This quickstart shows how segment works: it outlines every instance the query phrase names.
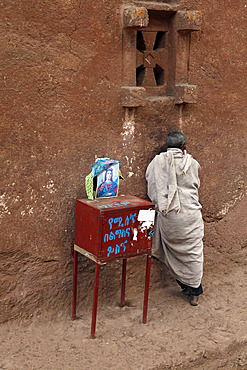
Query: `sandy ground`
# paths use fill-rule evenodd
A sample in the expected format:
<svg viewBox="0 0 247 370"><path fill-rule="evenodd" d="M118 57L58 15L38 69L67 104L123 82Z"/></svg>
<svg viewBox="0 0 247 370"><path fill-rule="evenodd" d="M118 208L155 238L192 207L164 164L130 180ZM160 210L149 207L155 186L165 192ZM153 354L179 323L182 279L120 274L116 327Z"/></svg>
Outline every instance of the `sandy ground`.
<svg viewBox="0 0 247 370"><path fill-rule="evenodd" d="M237 260L218 265L213 262L213 257L206 263L203 281L204 293L197 308L190 306L188 297L183 295L176 283L158 261L152 259L152 274L149 298L148 321L145 325L141 323L142 315L143 286L132 284L131 289L126 288L126 307L119 308L119 302L99 301L96 334L96 338L90 340L91 308L78 307L78 317L76 321L72 321L68 313L56 317L44 316L36 317L31 321L15 321L3 324L0 329L1 338L0 369L151 369L155 370L166 369L247 369L247 285L246 247Z"/></svg>

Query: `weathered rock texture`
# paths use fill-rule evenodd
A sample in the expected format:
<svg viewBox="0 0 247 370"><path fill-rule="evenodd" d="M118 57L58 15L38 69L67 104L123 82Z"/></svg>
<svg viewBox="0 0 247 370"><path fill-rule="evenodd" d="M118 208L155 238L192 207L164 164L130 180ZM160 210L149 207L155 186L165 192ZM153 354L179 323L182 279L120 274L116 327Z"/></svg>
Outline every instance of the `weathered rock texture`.
<svg viewBox="0 0 247 370"><path fill-rule="evenodd" d="M146 197L144 174L147 164L160 149L168 132L174 129L182 130L188 136L188 150L202 165L201 199L206 226L205 255L211 258L214 248L218 250L217 258L236 244L240 251L246 244L246 236L243 224L237 222L230 216L237 214L241 220L246 219L247 213L243 197L246 192L246 136L247 132L246 37L247 8L241 0L217 1L204 1L184 0L179 3L180 10L200 10L204 14L201 31L192 33L190 49L189 83L197 85L198 103L189 105L174 105L174 99L149 98L145 105L137 108L123 108L121 104L122 72L122 2L118 0L104 1L28 0L10 0L1 2L1 54L0 61L1 79L0 83L1 103L1 185L0 189L1 223L1 320L5 321L20 316L26 316L46 310L70 310L72 283L72 260L75 200L80 197L85 197L84 179L96 157L106 156L120 160L125 181L121 185L120 192ZM78 305L90 304L94 275L92 262L80 258ZM118 292L120 281L120 263L112 263L111 267L102 271L100 296L109 299ZM131 264L131 273L138 273L138 260ZM230 227L234 221L236 229Z"/></svg>

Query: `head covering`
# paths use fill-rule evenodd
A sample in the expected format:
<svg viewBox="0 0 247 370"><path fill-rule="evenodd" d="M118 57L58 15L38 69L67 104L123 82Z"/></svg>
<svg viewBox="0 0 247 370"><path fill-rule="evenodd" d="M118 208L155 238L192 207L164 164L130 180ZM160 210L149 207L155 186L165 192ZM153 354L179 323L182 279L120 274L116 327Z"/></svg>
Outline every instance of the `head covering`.
<svg viewBox="0 0 247 370"><path fill-rule="evenodd" d="M190 167L191 163L192 156L188 154L185 150L183 153L181 149L172 148L168 148L167 153L168 175L168 197L167 210L164 212L167 213L171 211L172 210L176 210L178 213L181 209L180 201L179 197L177 185L177 179L176 168L174 159L177 158L183 158L182 162L180 166L180 173L181 175L185 175Z"/></svg>
<svg viewBox="0 0 247 370"><path fill-rule="evenodd" d="M185 175L189 169L191 165L192 161L192 156L185 151L184 152L180 149L176 148L168 148L167 153L162 153L156 156L150 164L147 169L146 174L146 178L148 182L148 195L151 200L158 206L158 209L161 213L166 214L171 211L174 210L178 212L181 210L178 187L177 182L177 173L180 175ZM177 164L175 162L176 158L180 158L183 160L178 162L180 167L176 168Z"/></svg>
<svg viewBox="0 0 247 370"><path fill-rule="evenodd" d="M96 161L92 166L91 164L92 171L91 173L93 178L98 175L102 172L109 168L111 165L119 163L119 167L120 166L120 162L116 160L107 158L100 158L96 160Z"/></svg>

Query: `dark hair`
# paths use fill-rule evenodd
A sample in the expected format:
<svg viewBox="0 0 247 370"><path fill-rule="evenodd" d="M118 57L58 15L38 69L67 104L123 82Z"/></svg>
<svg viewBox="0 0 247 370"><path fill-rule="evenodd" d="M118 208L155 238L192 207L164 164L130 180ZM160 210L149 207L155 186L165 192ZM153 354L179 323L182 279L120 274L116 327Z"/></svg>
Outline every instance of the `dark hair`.
<svg viewBox="0 0 247 370"><path fill-rule="evenodd" d="M110 172L111 174L111 181L113 181L113 169L112 168L108 168L105 172L105 180L103 181L106 181L107 176L107 172Z"/></svg>
<svg viewBox="0 0 247 370"><path fill-rule="evenodd" d="M173 131L169 133L166 138L166 142L167 148L181 148L186 142L186 138L184 134L182 132L178 131Z"/></svg>

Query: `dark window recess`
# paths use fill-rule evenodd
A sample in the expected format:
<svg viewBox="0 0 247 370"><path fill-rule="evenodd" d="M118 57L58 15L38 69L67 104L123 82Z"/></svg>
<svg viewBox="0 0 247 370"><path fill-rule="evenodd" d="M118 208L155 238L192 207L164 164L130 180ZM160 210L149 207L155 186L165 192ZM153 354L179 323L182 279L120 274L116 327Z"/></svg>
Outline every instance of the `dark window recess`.
<svg viewBox="0 0 247 370"><path fill-rule="evenodd" d="M145 76L145 68L142 66L141 66L137 68L136 71L136 85L138 86L142 86L143 81Z"/></svg>
<svg viewBox="0 0 247 370"><path fill-rule="evenodd" d="M166 33L164 32L157 32L154 48L154 50L159 49L165 48L165 43Z"/></svg>
<svg viewBox="0 0 247 370"><path fill-rule="evenodd" d="M166 36L166 32L159 32L137 31L136 48L137 57L136 68L136 86L161 86L165 84L165 75L164 71L165 65L165 56Z"/></svg>
<svg viewBox="0 0 247 370"><path fill-rule="evenodd" d="M164 84L164 70L158 65L156 65L155 69L154 67L154 72L156 83L159 86Z"/></svg>
<svg viewBox="0 0 247 370"><path fill-rule="evenodd" d="M142 51L146 50L146 48L142 33L141 31L137 31L137 36L136 49L140 51Z"/></svg>

